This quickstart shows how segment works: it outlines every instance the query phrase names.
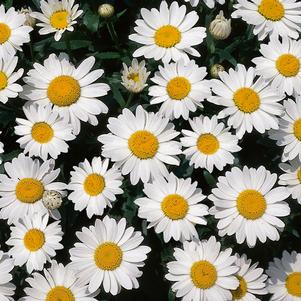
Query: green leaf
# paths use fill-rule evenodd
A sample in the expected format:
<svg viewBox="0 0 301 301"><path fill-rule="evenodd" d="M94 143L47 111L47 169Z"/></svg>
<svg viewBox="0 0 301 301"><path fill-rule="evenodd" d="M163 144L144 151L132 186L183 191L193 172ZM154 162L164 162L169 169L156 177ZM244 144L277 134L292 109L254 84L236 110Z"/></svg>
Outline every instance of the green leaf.
<svg viewBox="0 0 301 301"><path fill-rule="evenodd" d="M112 89L113 95L116 100L122 109L123 108L124 108L126 103L124 98L121 93L118 87L120 85L112 85Z"/></svg>
<svg viewBox="0 0 301 301"><path fill-rule="evenodd" d="M100 15L96 14L89 9L85 12L85 14L83 20L83 22L86 26L91 32L97 32L99 24L99 16Z"/></svg>
<svg viewBox="0 0 301 301"><path fill-rule="evenodd" d="M95 56L96 58L101 59L107 60L110 59L116 59L121 57L120 53L116 52L103 52L101 53L96 53Z"/></svg>

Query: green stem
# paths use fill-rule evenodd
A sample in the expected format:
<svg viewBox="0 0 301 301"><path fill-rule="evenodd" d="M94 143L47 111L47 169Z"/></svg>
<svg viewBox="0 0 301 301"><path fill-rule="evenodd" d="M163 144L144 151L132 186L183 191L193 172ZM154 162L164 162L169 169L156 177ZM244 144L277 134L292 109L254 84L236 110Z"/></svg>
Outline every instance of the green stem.
<svg viewBox="0 0 301 301"><path fill-rule="evenodd" d="M131 92L125 105L126 108L128 108L132 101L134 97L134 93Z"/></svg>
<svg viewBox="0 0 301 301"><path fill-rule="evenodd" d="M115 30L114 25L112 22L107 22L106 25L112 40L114 41L116 45L119 45L119 42L117 34Z"/></svg>

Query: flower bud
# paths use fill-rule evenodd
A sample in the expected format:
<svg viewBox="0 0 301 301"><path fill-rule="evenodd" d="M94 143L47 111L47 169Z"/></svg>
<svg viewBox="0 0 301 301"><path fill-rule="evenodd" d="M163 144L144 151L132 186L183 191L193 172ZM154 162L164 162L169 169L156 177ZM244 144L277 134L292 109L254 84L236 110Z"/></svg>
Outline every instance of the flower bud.
<svg viewBox="0 0 301 301"><path fill-rule="evenodd" d="M210 24L209 29L209 31L213 37L214 38L217 40L224 40L228 38L230 36L231 32L231 19L229 19L227 20L224 16L223 11L220 11L220 12L216 17Z"/></svg>
<svg viewBox="0 0 301 301"><path fill-rule="evenodd" d="M114 6L110 4L103 4L99 6L98 11L99 15L103 18L109 18L113 16L115 11Z"/></svg>
<svg viewBox="0 0 301 301"><path fill-rule="evenodd" d="M43 195L42 201L44 205L47 209L51 210L59 208L62 204L62 196L59 192L52 190L48 190L50 191L45 191Z"/></svg>
<svg viewBox="0 0 301 301"><path fill-rule="evenodd" d="M210 69L210 75L214 78L219 78L219 72L225 71L225 69L222 65L218 64L214 64Z"/></svg>
<svg viewBox="0 0 301 301"><path fill-rule="evenodd" d="M26 8L23 8L20 10L19 11L20 14L24 14L26 19L25 23L23 24L29 26L34 27L36 23L36 19L31 16L32 11L30 7Z"/></svg>

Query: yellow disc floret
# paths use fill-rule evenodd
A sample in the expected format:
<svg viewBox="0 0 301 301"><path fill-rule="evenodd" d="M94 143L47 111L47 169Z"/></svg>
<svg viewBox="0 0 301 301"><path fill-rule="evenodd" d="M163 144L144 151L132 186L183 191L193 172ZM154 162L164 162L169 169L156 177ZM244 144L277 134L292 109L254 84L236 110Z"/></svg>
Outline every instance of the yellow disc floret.
<svg viewBox="0 0 301 301"><path fill-rule="evenodd" d="M63 11L58 11L53 13L50 18L50 23L52 27L59 30L67 28L69 23L68 19L69 17L69 13L65 10L61 10Z"/></svg>
<svg viewBox="0 0 301 301"><path fill-rule="evenodd" d="M7 87L8 83L8 79L5 73L1 71L0 72L0 91L3 90Z"/></svg>
<svg viewBox="0 0 301 301"><path fill-rule="evenodd" d="M155 135L145 130L141 130L137 131L131 135L128 141L128 146L131 151L134 155L140 159L149 159L153 158L156 154L159 148L159 144L158 140Z"/></svg>
<svg viewBox="0 0 301 301"><path fill-rule="evenodd" d="M62 107L67 106L69 106L77 102L80 97L81 93L81 89L79 84L77 80L70 76L63 75L57 77L51 81L48 87L47 94L47 95L52 104Z"/></svg>
<svg viewBox="0 0 301 301"><path fill-rule="evenodd" d="M294 123L293 128L293 132L296 138L301 141L301 118L297 120Z"/></svg>
<svg viewBox="0 0 301 301"><path fill-rule="evenodd" d="M166 196L163 200L161 204L161 208L165 215L169 218L173 220L176 220L183 219L186 215L188 211L189 207L187 201L181 196L177 194L171 194Z"/></svg>
<svg viewBox="0 0 301 301"><path fill-rule="evenodd" d="M116 244L112 242L108 242L101 244L95 251L94 256L94 260L97 267L103 270L111 271L114 270L120 266L122 261L123 255L123 253L120 247Z"/></svg>
<svg viewBox="0 0 301 301"><path fill-rule="evenodd" d="M266 201L263 195L259 192L255 190L251 189L247 189L247 190L242 191L239 195L237 199L237 207L238 211L241 215L247 219L251 220L255 220L259 218L265 213L267 206Z"/></svg>
<svg viewBox="0 0 301 301"><path fill-rule="evenodd" d="M44 122L39 122L34 124L31 130L31 134L33 139L37 142L42 144L47 143L52 140L53 136L54 136L54 132L51 126L48 124Z"/></svg>
<svg viewBox="0 0 301 301"><path fill-rule="evenodd" d="M10 27L6 24L4 23L0 23L0 44L6 43L5 42L9 39L11 35L11 31Z"/></svg>
<svg viewBox="0 0 301 301"><path fill-rule="evenodd" d="M297 75L299 73L300 69L300 59L295 56L291 54L282 54L276 61L276 67L280 74L281 74L285 77L293 77Z"/></svg>
<svg viewBox="0 0 301 301"><path fill-rule="evenodd" d="M156 45L160 47L167 48L169 48L173 47L181 41L181 32L175 27L171 25L166 25L161 27L156 31L156 32L154 37Z"/></svg>
<svg viewBox="0 0 301 301"><path fill-rule="evenodd" d="M132 72L134 73L129 73L128 77L127 75L128 80L132 80L136 83L137 83L141 80L140 79L139 73L136 73Z"/></svg>
<svg viewBox="0 0 301 301"><path fill-rule="evenodd" d="M189 94L191 90L191 85L189 81L186 78L182 77L175 77L168 82L166 89L168 94L171 99L176 100L182 100L186 98Z"/></svg>
<svg viewBox="0 0 301 301"><path fill-rule="evenodd" d="M238 109L244 113L252 113L256 111L260 106L260 99L258 93L254 91L254 90L250 88L245 87L239 89L235 92L233 96L233 100Z"/></svg>
<svg viewBox="0 0 301 301"><path fill-rule="evenodd" d="M45 242L45 236L43 232L38 229L31 229L27 231L23 239L24 245L30 252L35 252L42 248Z"/></svg>
<svg viewBox="0 0 301 301"><path fill-rule="evenodd" d="M247 291L247 284L243 277L239 276L236 276L239 281L239 285L237 289L232 291L231 291L233 299L234 300L239 300L243 298L246 295Z"/></svg>
<svg viewBox="0 0 301 301"><path fill-rule="evenodd" d="M75 298L72 292L69 288L67 288L64 286L56 286L50 290L47 295L45 301L75 301Z"/></svg>
<svg viewBox="0 0 301 301"><path fill-rule="evenodd" d="M209 133L205 134L200 135L197 141L197 147L200 152L206 155L211 155L217 152L220 146L219 140L213 135Z"/></svg>
<svg viewBox="0 0 301 301"><path fill-rule="evenodd" d="M217 278L217 271L215 267L210 263L207 261L203 260L201 261L195 262L191 268L190 275L191 279L193 283L197 288L204 289L208 289L212 287L216 282Z"/></svg>
<svg viewBox="0 0 301 301"><path fill-rule="evenodd" d="M258 12L268 20L273 21L280 21L285 15L285 10L283 4L278 0L262 0L259 5L258 8Z"/></svg>
<svg viewBox="0 0 301 301"><path fill-rule="evenodd" d="M285 283L288 293L293 296L296 297L300 298L301 296L301 272L294 272L290 274L289 274L287 278Z"/></svg>
<svg viewBox="0 0 301 301"><path fill-rule="evenodd" d="M84 189L87 194L91 196L96 196L102 193L105 187L105 181L104 177L96 173L94 173L87 176L84 182Z"/></svg>
<svg viewBox="0 0 301 301"><path fill-rule="evenodd" d="M44 187L43 183L36 179L32 178L24 178L19 181L16 186L15 191L16 196L18 200L24 203L32 204L42 199L44 191Z"/></svg>

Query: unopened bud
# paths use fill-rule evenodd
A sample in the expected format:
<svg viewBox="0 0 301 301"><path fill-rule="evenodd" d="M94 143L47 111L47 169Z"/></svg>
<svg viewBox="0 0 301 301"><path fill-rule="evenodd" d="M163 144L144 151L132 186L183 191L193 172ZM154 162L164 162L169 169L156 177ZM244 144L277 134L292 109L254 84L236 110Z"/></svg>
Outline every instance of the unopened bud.
<svg viewBox="0 0 301 301"><path fill-rule="evenodd" d="M228 38L230 36L231 32L231 19L226 19L224 16L223 11L220 11L220 12L216 17L210 24L209 29L209 31L213 37L214 38L217 40L224 40Z"/></svg>
<svg viewBox="0 0 301 301"><path fill-rule="evenodd" d="M31 16L32 11L30 7L26 8L23 8L18 12L25 15L26 20L24 24L25 25L29 26L34 27L36 23L36 19Z"/></svg>
<svg viewBox="0 0 301 301"><path fill-rule="evenodd" d="M59 208L62 204L62 196L59 192L52 190L48 190L50 191L45 191L43 195L42 201L44 205L47 209L51 210Z"/></svg>
<svg viewBox="0 0 301 301"><path fill-rule="evenodd" d="M103 18L109 18L113 16L115 11L114 6L110 4L103 4L99 6L98 11L99 15Z"/></svg>
<svg viewBox="0 0 301 301"><path fill-rule="evenodd" d="M225 71L225 69L222 65L218 64L214 64L210 69L210 75L214 78L219 78L219 72Z"/></svg>

